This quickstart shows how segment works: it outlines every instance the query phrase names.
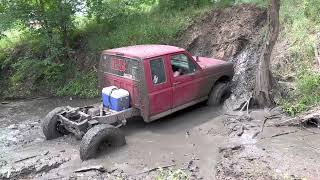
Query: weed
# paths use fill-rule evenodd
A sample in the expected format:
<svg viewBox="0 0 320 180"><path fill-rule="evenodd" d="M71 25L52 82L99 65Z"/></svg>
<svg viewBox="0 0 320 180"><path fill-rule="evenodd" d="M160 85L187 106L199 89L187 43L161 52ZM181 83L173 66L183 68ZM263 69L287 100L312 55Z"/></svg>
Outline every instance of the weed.
<svg viewBox="0 0 320 180"><path fill-rule="evenodd" d="M184 171L180 169L174 170L170 169L166 169L166 170L162 168L159 168L158 173L158 174L155 178L155 180L185 180L189 179L189 175Z"/></svg>
<svg viewBox="0 0 320 180"><path fill-rule="evenodd" d="M78 73L77 73L74 79L70 80L66 85L58 90L57 93L58 96L66 96L83 97L88 98L97 97L99 94L98 87L97 73L93 71L90 72L86 74Z"/></svg>
<svg viewBox="0 0 320 180"><path fill-rule="evenodd" d="M315 31L317 33L320 29L318 9L320 8L318 1L312 0L283 0L281 3L281 23L283 28L282 35L289 42L290 64L295 66L296 72L295 71L296 83L296 89L290 99L283 99L282 106L287 113L292 116L307 110L314 106L319 105L320 101L320 73L312 71L314 59Z"/></svg>
<svg viewBox="0 0 320 180"><path fill-rule="evenodd" d="M296 79L297 88L295 93L293 97L292 96L290 100L285 100L282 104L282 106L285 112L292 116L307 110L314 106L319 105L320 105L320 73L308 70L305 70L298 73L297 80Z"/></svg>

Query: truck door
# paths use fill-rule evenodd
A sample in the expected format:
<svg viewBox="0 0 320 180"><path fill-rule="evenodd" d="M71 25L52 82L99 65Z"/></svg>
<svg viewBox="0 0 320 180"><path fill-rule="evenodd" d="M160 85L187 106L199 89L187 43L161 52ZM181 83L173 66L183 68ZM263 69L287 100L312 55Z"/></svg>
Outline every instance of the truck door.
<svg viewBox="0 0 320 180"><path fill-rule="evenodd" d="M169 111L172 107L172 98L173 94L170 77L168 75L170 71L169 64L168 60L166 60L165 56L145 60L144 62L146 82L147 82L148 90L150 113L151 116L167 111Z"/></svg>
<svg viewBox="0 0 320 180"><path fill-rule="evenodd" d="M174 54L170 55L171 71L171 75L173 90L173 108L174 108L192 101L197 99L199 97L200 87L200 69L194 60L189 56L185 53L177 53L179 54Z"/></svg>

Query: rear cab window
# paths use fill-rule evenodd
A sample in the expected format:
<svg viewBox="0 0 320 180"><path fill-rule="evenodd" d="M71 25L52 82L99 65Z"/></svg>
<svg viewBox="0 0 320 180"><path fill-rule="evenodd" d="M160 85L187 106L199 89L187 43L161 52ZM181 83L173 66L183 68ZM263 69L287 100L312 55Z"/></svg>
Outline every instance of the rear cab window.
<svg viewBox="0 0 320 180"><path fill-rule="evenodd" d="M107 73L125 78L134 80L138 80L138 60L119 56L109 55L105 54L101 56L100 65L104 73Z"/></svg>

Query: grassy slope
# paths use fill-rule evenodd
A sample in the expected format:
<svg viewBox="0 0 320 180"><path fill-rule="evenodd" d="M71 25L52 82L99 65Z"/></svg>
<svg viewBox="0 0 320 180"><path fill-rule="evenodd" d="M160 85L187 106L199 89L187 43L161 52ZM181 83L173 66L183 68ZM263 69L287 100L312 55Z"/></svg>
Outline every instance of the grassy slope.
<svg viewBox="0 0 320 180"><path fill-rule="evenodd" d="M287 40L289 44L289 55L290 53L288 68L294 69L295 76L296 88L289 99L284 99L282 104L284 108L290 115L294 115L317 105L320 105L320 73L314 70L314 49L316 41L315 34L320 31L320 16L318 12L320 11L320 2L316 0L282 0L281 13L281 22L283 29L281 34L283 38Z"/></svg>

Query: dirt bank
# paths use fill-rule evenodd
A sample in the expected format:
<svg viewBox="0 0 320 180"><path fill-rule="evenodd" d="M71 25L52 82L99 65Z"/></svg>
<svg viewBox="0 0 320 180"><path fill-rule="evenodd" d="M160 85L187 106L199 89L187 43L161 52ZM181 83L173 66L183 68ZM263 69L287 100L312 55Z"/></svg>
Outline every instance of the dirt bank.
<svg viewBox="0 0 320 180"><path fill-rule="evenodd" d="M182 33L177 44L187 49L195 55L212 57L234 62L235 66L235 76L232 83L232 97L226 102L225 107L232 110L239 109L241 105L251 97L251 93L253 88L257 62L260 56L260 47L262 42L261 33L266 21L267 14L265 9L260 9L253 5L241 5L219 10L214 10L189 27L186 31Z"/></svg>

